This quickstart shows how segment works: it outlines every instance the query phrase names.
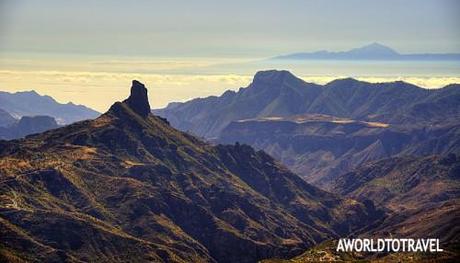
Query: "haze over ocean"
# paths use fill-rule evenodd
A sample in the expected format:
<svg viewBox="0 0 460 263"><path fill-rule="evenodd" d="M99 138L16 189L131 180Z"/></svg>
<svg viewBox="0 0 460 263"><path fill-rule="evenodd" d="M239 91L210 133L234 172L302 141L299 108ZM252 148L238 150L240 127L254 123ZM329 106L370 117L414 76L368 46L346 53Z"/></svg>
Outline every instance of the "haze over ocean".
<svg viewBox="0 0 460 263"><path fill-rule="evenodd" d="M460 62L330 61L290 61L276 62L264 60L274 56L296 52L308 52L320 50L344 51L377 41L402 53L460 53L460 34L457 29L460 21L455 11L460 9L458 1L443 0L405 1L350 1L346 3L326 1L293 1L288 5L279 0L223 3L208 0L193 4L183 2L139 1L134 5L125 1L39 1L7 0L0 3L0 90L9 91L35 90L40 93L52 96L61 102L73 101L104 112L113 101L123 99L126 95L123 88L134 78L144 81L152 90L151 103L153 108L163 107L169 102L220 94L229 88L234 90L249 84L255 72L268 69L287 69L307 81L325 83L335 78L350 77L373 82L403 80L428 88L438 88L450 83L460 83Z"/></svg>
<svg viewBox="0 0 460 263"><path fill-rule="evenodd" d="M306 81L323 84L337 78L351 77L370 82L381 82L403 80L427 88L439 88L451 83L460 83L460 62L436 62L342 61L271 62L253 59L186 58L110 58L100 57L49 59L46 64L40 63L41 59L32 57L2 60L0 72L0 90L13 92L27 90L35 90L39 93L49 95L61 102L71 102L83 104L102 112L106 110L113 101L120 100L126 96L126 91L122 88L133 79L139 79L147 83L152 93L150 100L153 108L163 107L174 101L183 101L194 98L220 94L229 89L236 90L249 84L255 72L264 69L287 69Z"/></svg>

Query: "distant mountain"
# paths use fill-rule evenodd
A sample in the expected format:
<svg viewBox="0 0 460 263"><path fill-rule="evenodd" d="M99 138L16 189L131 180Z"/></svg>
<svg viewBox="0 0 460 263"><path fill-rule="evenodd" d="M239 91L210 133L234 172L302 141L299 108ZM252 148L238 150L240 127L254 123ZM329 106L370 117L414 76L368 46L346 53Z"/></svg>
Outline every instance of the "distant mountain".
<svg viewBox="0 0 460 263"><path fill-rule="evenodd" d="M289 116L303 114L324 114L357 120L416 126L425 126L434 123L444 123L450 119L458 119L460 115L460 84L453 84L440 89L430 90L421 88L411 84L399 81L386 83L369 83L349 78L336 80L324 85L319 85L305 82L286 71L271 70L258 72L254 77L253 82L246 88L241 88L237 92L227 91L218 97L214 96L196 99L187 102L170 104L164 109L154 110L155 113L168 119L174 127L207 138L217 138L222 130L233 121L271 116Z"/></svg>
<svg viewBox="0 0 460 263"><path fill-rule="evenodd" d="M7 112L1 109L0 110L0 127L7 127L15 123L17 120Z"/></svg>
<svg viewBox="0 0 460 263"><path fill-rule="evenodd" d="M285 117L269 117L234 121L223 130L216 141L220 143L232 143L237 142L249 144L257 149L262 149L289 167L295 172L312 184L330 189L332 184L338 180L341 174L354 169L367 162L394 156L407 155L422 156L434 154L460 153L460 121L450 123L450 122L424 127L397 125L375 122L368 122L317 114L308 114Z"/></svg>
<svg viewBox="0 0 460 263"><path fill-rule="evenodd" d="M99 261L122 262L254 262L266 258L292 257L323 240L347 235L382 219L383 214L369 202L365 204L348 199L344 199L308 184L262 151L257 151L246 145L213 146L171 127L165 119L151 115L146 87L134 80L129 98L124 101L113 104L109 111L95 119L80 122L15 141L0 141L0 257L20 261L69 261L76 262Z"/></svg>
<svg viewBox="0 0 460 263"><path fill-rule="evenodd" d="M69 124L77 121L96 118L100 113L84 106L80 105L76 105L70 102L66 104L62 104L57 102L52 98L48 96L42 96L33 91L10 93L0 91L0 104L3 109L18 119L23 116L31 116L44 115L53 117L57 120L59 124Z"/></svg>
<svg viewBox="0 0 460 263"><path fill-rule="evenodd" d="M35 116L31 117L25 116L18 121L14 123L7 127L0 127L0 139L5 139L7 140L21 138L31 134L40 133L52 129L58 128L60 126L56 122L54 118L47 116Z"/></svg>
<svg viewBox="0 0 460 263"><path fill-rule="evenodd" d="M219 97L213 96L205 98L194 99L184 103L173 103L164 109L154 110L154 113L167 118L175 128L185 131L189 131L194 134L207 138L216 137L222 129L232 121L241 119L252 118L257 116L270 115L274 113L281 115L289 115L298 112L303 105L308 103L321 93L321 86L307 83L295 77L287 71L266 71L262 72L258 72L254 77L253 83L247 88L242 88L237 92L231 91L227 91Z"/></svg>
<svg viewBox="0 0 460 263"><path fill-rule="evenodd" d="M447 60L456 61L460 60L460 54L455 53L441 54L432 54L428 53L424 54L401 54L394 50L388 47L378 43L373 43L359 48L355 48L347 51L336 52L324 51L326 50L308 53L296 53L274 57L270 60Z"/></svg>

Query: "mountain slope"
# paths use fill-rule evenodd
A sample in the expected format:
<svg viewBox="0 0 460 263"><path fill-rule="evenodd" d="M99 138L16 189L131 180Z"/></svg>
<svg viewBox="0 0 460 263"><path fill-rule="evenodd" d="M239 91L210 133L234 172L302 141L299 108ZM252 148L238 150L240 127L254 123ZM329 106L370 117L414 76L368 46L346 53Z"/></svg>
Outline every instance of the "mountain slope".
<svg viewBox="0 0 460 263"><path fill-rule="evenodd" d="M271 116L288 116L302 114L324 114L365 121L371 121L409 125L425 126L436 122L443 123L447 120L458 120L460 113L460 104L455 102L460 100L460 84L453 84L441 89L433 90L428 90L403 82L377 83L373 84L352 79L342 79L333 81L323 86L305 82L286 71L278 71L272 70L258 72L254 77L253 82L246 88L241 88L238 92L228 91L221 96L196 99L183 103L174 103L163 109L154 110L155 113L168 119L174 127L207 138L216 138L225 127L233 121Z"/></svg>
<svg viewBox="0 0 460 263"><path fill-rule="evenodd" d="M219 132L233 120L252 118L259 116L276 115L286 116L301 112L305 110L305 106L321 93L321 88L319 85L307 83L295 77L290 73L286 71L268 71L264 72L259 72L255 75L252 83L246 88L242 88L238 92L228 91L219 97L211 97L200 99L195 99L185 103L176 103L163 109L158 110L154 110L154 113L167 118L175 128L185 131L189 131L196 135L208 138L212 138L218 136Z"/></svg>
<svg viewBox="0 0 460 263"><path fill-rule="evenodd" d="M331 261L388 262L456 262L459 256L458 246L460 239L460 229L458 225L460 218L460 158L454 154L449 154L444 156L412 157L404 157L390 158L368 163L359 167L353 171L338 177L332 191L363 201L370 200L385 207L389 212L387 217L381 222L358 234L362 237L387 237L391 236L401 238L439 238L444 252L440 253L402 253L383 254L341 253L336 252L337 241L328 241L308 250L301 255L289 260L264 260L263 263L276 262L308 262Z"/></svg>
<svg viewBox="0 0 460 263"><path fill-rule="evenodd" d="M265 258L294 256L304 249L325 239L346 235L381 218L382 213L368 203L364 204L348 199L342 199L308 184L264 153L245 145L223 146L212 146L171 127L165 119L150 115L146 87L134 80L129 99L115 103L108 112L96 119L77 123L20 140L8 142L0 141L0 219L1 239L0 254L5 258L22 258L40 261L46 258L73 261L121 261L212 262L253 262Z"/></svg>
<svg viewBox="0 0 460 263"><path fill-rule="evenodd" d="M403 157L391 158L369 163L362 166L351 172L338 177L332 188L334 192L360 200L370 200L385 207L392 212L388 218L375 229L370 232L382 235L390 233L398 236L423 238L428 236L440 238L445 245L456 245L460 240L460 230L456 224L460 219L460 159L455 153L442 156L414 157Z"/></svg>
<svg viewBox="0 0 460 263"><path fill-rule="evenodd" d="M44 131L57 128L59 127L54 118L47 116L32 116L34 117L23 116L18 122L13 124L8 127L0 127L0 139L5 139L7 140L20 138L31 134L44 132Z"/></svg>
<svg viewBox="0 0 460 263"><path fill-rule="evenodd" d="M302 254L296 257L287 260L273 259L263 260L259 263L300 263L323 262L348 262L383 263L397 263L406 262L429 263L437 263L456 262L460 255L458 251L452 251L444 250L444 252L431 253L417 252L416 253L412 252L386 253L375 255L374 253L368 254L357 252L336 252L337 244L337 240L330 240L322 243L306 251Z"/></svg>
<svg viewBox="0 0 460 263"><path fill-rule="evenodd" d="M23 116L31 116L44 115L53 117L61 124L68 124L82 120L95 118L100 115L98 112L81 105L76 105L70 102L66 104L62 104L57 102L52 98L48 96L42 96L34 91L11 93L0 91L0 103L1 107L12 115L18 118L18 119Z"/></svg>
<svg viewBox="0 0 460 263"><path fill-rule="evenodd" d="M0 127L7 127L15 123L17 120L13 117L7 112L1 109L0 110Z"/></svg>
<svg viewBox="0 0 460 263"><path fill-rule="evenodd" d="M216 141L222 143L230 143L239 142L248 144L258 149L262 149L289 167L296 173L309 182L327 189L337 180L340 175L353 169L367 162L389 157L405 155L422 156L437 154L460 153L460 124L447 122L442 125L433 125L426 127L408 127L384 123L359 121L326 115L311 114L309 115L297 115L289 117L269 117L236 121L227 126Z"/></svg>

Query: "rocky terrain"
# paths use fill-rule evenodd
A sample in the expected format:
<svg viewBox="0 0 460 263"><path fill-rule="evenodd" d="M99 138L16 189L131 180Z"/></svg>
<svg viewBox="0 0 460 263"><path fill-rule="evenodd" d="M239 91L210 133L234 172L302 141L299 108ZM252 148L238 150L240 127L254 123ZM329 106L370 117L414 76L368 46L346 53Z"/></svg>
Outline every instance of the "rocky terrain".
<svg viewBox="0 0 460 263"><path fill-rule="evenodd" d="M419 253L421 252L413 253L413 252L382 254L367 254L355 252L351 253L339 252L341 253L336 252L337 241L330 240L322 243L306 251L302 254L293 258L287 260L283 259L269 259L260 261L260 263L299 263L322 262L349 262L372 263L396 263L407 262L430 263L452 263L456 262L459 255L459 252L447 251L436 253Z"/></svg>
<svg viewBox="0 0 460 263"><path fill-rule="evenodd" d="M253 81L247 88L241 88L238 92L228 91L221 96L196 99L183 103L176 103L155 112L169 120L173 126L203 137L210 141L218 143L246 143L258 149L262 149L286 165L296 173L309 182L324 189L328 189L337 177L367 162L392 157L409 155L422 156L437 154L460 153L460 85L453 84L440 89L432 90L424 89L405 82L377 83L369 83L350 79L339 79L324 85L306 83L289 72L272 70L257 72Z"/></svg>
<svg viewBox="0 0 460 263"><path fill-rule="evenodd" d="M352 170L367 162L395 156L424 156L435 154L460 153L460 123L450 122L423 127L398 125L378 122L369 122L318 114L309 114L284 117L269 117L236 121L227 126L216 141L222 143L230 143L239 142L248 144L258 149L262 149L289 167L296 173L309 182L328 190L342 174Z"/></svg>
<svg viewBox="0 0 460 263"><path fill-rule="evenodd" d="M450 154L443 156L413 157L406 157L390 158L368 163L351 172L345 174L338 177L331 191L347 197L354 198L364 203L371 200L376 206L386 208L386 215L384 220L354 233L354 236L378 238L396 237L401 238L439 238L444 252L439 253L336 253L337 240L333 240L325 242L307 250L302 254L289 260L272 259L261 261L265 263L337 261L342 262L457 262L459 257L460 229L457 223L460 219L460 158L454 154Z"/></svg>
<svg viewBox="0 0 460 263"><path fill-rule="evenodd" d="M251 85L236 92L229 91L218 97L211 97L173 104L156 112L170 119L173 126L202 136L215 143L235 143L248 144L273 156L310 183L332 192L386 210L383 219L362 229L353 232L353 236L430 238L440 238L446 253L437 255L405 254L380 255L374 258L367 255L350 255L334 253L330 246L313 248L288 262L304 262L324 260L348 260L386 262L414 261L419 262L452 262L457 257L460 229L455 225L460 219L459 157L460 153L460 85L454 84L435 90L427 90L404 82L382 83L373 84L350 79L335 80L323 86L304 82L285 71L266 71L257 73Z"/></svg>
<svg viewBox="0 0 460 263"><path fill-rule="evenodd" d="M428 237L437 237L448 247L458 246L460 239L460 229L456 224L460 219L460 158L453 153L443 156L413 157L401 157L385 159L368 163L351 172L338 177L331 191L363 201L370 200L380 207L385 207L389 212L389 217L382 223L374 227L371 231L373 235L387 236L390 232L394 236L419 238Z"/></svg>
<svg viewBox="0 0 460 263"><path fill-rule="evenodd" d="M326 192L307 183L265 153L244 145L213 146L170 126L167 120L151 115L146 87L134 80L130 97L123 102L116 102L108 112L93 120L84 121L15 141L0 141L0 258L7 261L60 262L108 261L113 262L134 261L193 262L252 262L268 258L290 258L324 240L344 236L382 220L384 213L369 202L362 203Z"/></svg>

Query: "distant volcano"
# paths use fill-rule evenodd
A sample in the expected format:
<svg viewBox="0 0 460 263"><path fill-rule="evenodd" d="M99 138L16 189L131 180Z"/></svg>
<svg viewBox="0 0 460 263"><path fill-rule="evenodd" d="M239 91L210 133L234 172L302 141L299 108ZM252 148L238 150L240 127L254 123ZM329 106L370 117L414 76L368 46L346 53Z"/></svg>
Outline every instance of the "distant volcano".
<svg viewBox="0 0 460 263"><path fill-rule="evenodd" d="M456 61L460 60L460 54L454 53L450 53L436 54L432 53L414 54L402 54L387 46L377 43L373 43L368 45L346 51L334 52L324 50L313 52L307 52L293 53L272 58L269 60L441 60Z"/></svg>

